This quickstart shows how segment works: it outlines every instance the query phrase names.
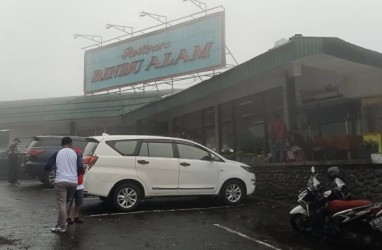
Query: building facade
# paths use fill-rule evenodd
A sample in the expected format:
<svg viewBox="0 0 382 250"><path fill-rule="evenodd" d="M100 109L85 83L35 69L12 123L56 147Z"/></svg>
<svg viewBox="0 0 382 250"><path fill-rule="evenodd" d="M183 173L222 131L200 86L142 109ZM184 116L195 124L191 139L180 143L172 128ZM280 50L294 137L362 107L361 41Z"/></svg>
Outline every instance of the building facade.
<svg viewBox="0 0 382 250"><path fill-rule="evenodd" d="M166 97L161 94L136 94L116 96L112 95L54 99L44 99L37 101L20 101L0 103L0 129L9 131L9 139L16 137L25 137L41 134L78 135L85 136L98 135L103 132L111 134L152 134L178 136L192 139L220 152L258 154L263 151L270 151L270 137L269 130L274 114L279 114L285 122L289 130L298 131L306 141L307 157L321 159L332 157L347 159L359 157L365 136L376 135L369 138L379 138L382 127L382 112L380 99L382 95L382 54L346 42L338 38L294 36L285 44L274 48L236 67L180 92Z"/></svg>

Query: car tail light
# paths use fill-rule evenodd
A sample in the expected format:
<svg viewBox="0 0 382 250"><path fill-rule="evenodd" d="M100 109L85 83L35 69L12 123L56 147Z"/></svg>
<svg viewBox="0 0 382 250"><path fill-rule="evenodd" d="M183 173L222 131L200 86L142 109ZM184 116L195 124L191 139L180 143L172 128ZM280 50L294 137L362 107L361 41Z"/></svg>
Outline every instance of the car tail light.
<svg viewBox="0 0 382 250"><path fill-rule="evenodd" d="M45 150L37 149L27 149L26 152L27 156L36 156L41 154L45 152Z"/></svg>
<svg viewBox="0 0 382 250"><path fill-rule="evenodd" d="M87 168L89 171L91 167L95 164L98 159L98 157L96 156L87 156L83 157L83 160L84 168Z"/></svg>

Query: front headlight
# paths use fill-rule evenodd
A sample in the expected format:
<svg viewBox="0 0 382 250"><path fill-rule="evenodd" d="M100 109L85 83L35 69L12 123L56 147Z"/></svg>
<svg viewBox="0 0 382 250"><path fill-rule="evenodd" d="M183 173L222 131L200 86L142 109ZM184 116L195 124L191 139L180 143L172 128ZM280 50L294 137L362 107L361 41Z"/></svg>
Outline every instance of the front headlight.
<svg viewBox="0 0 382 250"><path fill-rule="evenodd" d="M253 169L251 167L243 165L241 165L239 166L245 170L250 173L254 173Z"/></svg>

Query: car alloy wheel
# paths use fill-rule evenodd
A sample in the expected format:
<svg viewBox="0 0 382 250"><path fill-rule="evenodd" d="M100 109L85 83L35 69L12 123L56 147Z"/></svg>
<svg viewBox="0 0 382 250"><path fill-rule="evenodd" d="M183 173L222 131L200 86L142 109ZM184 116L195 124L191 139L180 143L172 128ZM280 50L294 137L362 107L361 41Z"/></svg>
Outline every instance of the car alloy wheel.
<svg viewBox="0 0 382 250"><path fill-rule="evenodd" d="M234 184L232 184L228 186L226 190L226 196L229 201L233 203L234 203L240 200L242 193L241 189L238 185Z"/></svg>
<svg viewBox="0 0 382 250"><path fill-rule="evenodd" d="M54 183L56 175L56 170L53 170L49 172L48 176L48 180L50 184L54 185Z"/></svg>
<svg viewBox="0 0 382 250"><path fill-rule="evenodd" d="M141 199L141 195L140 190L136 185L128 183L123 183L125 184L122 184L116 188L114 193L113 200L114 206L120 211L126 212L127 211L131 211L135 209L135 208L139 203Z"/></svg>
<svg viewBox="0 0 382 250"><path fill-rule="evenodd" d="M119 205L123 208L127 209L131 207L136 203L137 199L137 194L135 190L131 188L122 188L118 194L117 200Z"/></svg>
<svg viewBox="0 0 382 250"><path fill-rule="evenodd" d="M244 193L243 194L244 190L243 186L240 181L235 180L231 180L224 184L224 185L221 192L221 196L226 204L237 204L241 202L242 201L245 194Z"/></svg>

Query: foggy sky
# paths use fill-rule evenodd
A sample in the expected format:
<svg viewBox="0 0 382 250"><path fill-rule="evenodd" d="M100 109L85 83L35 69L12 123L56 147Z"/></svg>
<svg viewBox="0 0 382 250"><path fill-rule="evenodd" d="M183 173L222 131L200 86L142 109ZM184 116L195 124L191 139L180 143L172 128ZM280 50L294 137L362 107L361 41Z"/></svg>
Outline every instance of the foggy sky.
<svg viewBox="0 0 382 250"><path fill-rule="evenodd" d="M180 0L25 0L0 0L0 73L0 101L79 95L83 95L83 63L84 52L81 48L94 43L81 38L73 39L73 34L82 34L103 35L103 41L124 34L114 29L104 29L107 23L130 26L137 30L159 24L154 19L138 16L141 11L149 12L167 16L171 20L200 11L191 3ZM210 0L202 0L210 8L221 5L226 9L226 44L240 64L272 48L275 41L281 38L288 38L295 34L302 34L306 36L332 36L375 51L382 52L382 0Z"/></svg>

